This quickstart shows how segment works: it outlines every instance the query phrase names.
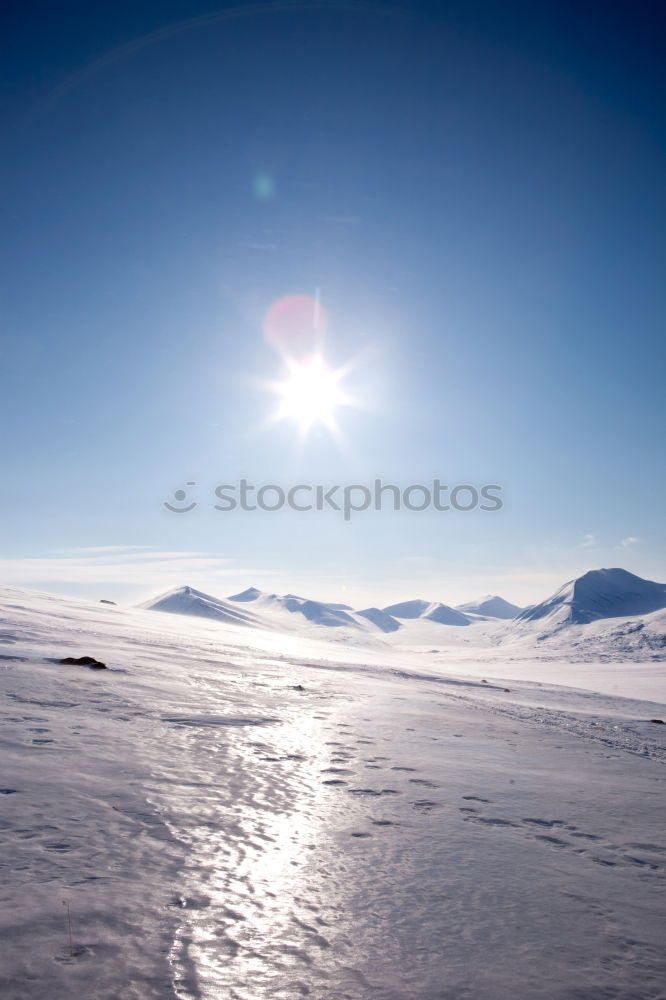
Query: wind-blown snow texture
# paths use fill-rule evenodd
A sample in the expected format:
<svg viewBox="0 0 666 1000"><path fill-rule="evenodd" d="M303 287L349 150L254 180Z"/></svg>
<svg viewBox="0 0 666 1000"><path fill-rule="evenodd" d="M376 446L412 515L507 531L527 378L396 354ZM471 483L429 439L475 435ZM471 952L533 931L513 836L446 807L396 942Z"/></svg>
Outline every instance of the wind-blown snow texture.
<svg viewBox="0 0 666 1000"><path fill-rule="evenodd" d="M657 1000L664 997L663 906L666 870L663 727L648 720L666 716L663 667L655 662L574 664L569 646L549 658L502 645L483 623L452 629L432 621L407 621L388 635L373 625L323 628L279 606L272 629L214 619L132 610L6 588L0 592L0 707L2 728L0 992L4 1000L193 1000L296 1000L507 1000ZM91 654L108 664L106 672L59 664L63 656ZM75 955L70 955L64 900L70 904ZM437 650L421 648L434 634L453 637ZM282 624L297 617L301 625L289 632Z"/></svg>

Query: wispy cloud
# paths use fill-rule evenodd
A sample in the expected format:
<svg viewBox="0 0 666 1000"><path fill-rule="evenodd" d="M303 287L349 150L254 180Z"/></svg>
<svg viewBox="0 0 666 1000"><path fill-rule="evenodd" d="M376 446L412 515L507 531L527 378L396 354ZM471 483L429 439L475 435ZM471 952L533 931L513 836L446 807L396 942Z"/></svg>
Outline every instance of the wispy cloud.
<svg viewBox="0 0 666 1000"><path fill-rule="evenodd" d="M3 583L29 587L56 586L60 589L70 587L79 592L94 592L103 587L112 587L123 592L141 593L146 595L175 586L189 584L203 589L220 587L222 595L235 589L237 584L247 586L247 579L260 579L273 576L275 572L264 568L240 567L232 561L210 553L193 551L157 551L137 546L100 546L65 550L58 554L33 558L0 558L0 579Z"/></svg>
<svg viewBox="0 0 666 1000"><path fill-rule="evenodd" d="M637 536L629 536L623 539L622 539L620 543L620 547L624 548L632 546L639 542L640 540Z"/></svg>
<svg viewBox="0 0 666 1000"><path fill-rule="evenodd" d="M140 551L145 552L150 551L152 547L148 546L130 545L110 545L108 546L93 546L79 547L57 548L50 551L54 554L61 555L99 554L106 553L121 553L133 551Z"/></svg>
<svg viewBox="0 0 666 1000"><path fill-rule="evenodd" d="M584 535L582 539L578 544L577 548L588 548L596 544L596 539L595 535L589 533Z"/></svg>

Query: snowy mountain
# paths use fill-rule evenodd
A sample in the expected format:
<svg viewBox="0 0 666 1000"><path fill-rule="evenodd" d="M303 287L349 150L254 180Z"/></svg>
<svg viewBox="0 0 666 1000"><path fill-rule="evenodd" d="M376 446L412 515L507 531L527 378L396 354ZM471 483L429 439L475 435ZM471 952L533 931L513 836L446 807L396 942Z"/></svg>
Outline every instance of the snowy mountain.
<svg viewBox="0 0 666 1000"><path fill-rule="evenodd" d="M496 595L487 595L475 601L459 605L455 609L466 614L471 614L485 617L509 620L514 618L524 610L524 609L507 601Z"/></svg>
<svg viewBox="0 0 666 1000"><path fill-rule="evenodd" d="M373 607L356 612L356 615L364 618L371 622L384 632L392 632L396 631L401 627L399 622L392 616L385 611L375 607Z"/></svg>
<svg viewBox="0 0 666 1000"><path fill-rule="evenodd" d="M446 625L465 626L470 625L470 619L463 613L447 605L436 602L429 602L419 599L402 602L383 608L384 612L395 618L402 619L423 619Z"/></svg>
<svg viewBox="0 0 666 1000"><path fill-rule="evenodd" d="M255 616L240 611L232 605L197 590L188 586L183 586L169 591L138 606L144 609L205 618L232 624L249 625L257 625Z"/></svg>
<svg viewBox="0 0 666 1000"><path fill-rule="evenodd" d="M389 633L398 631L401 627L399 619L419 619L440 624L457 626L470 624L471 619L449 606L436 602L416 601L406 602L383 609L372 607L357 611L345 604L317 601L294 594L279 595L251 587L230 596L224 601L186 586L175 589L142 604L141 608L209 618L230 623L245 624L263 628L293 627L301 617L311 625L333 628L343 627Z"/></svg>
<svg viewBox="0 0 666 1000"><path fill-rule="evenodd" d="M319 630L328 631L335 641L426 650L443 644L448 648L486 649L514 644L522 656L527 649L548 650L565 658L598 660L641 657L662 658L666 643L666 585L644 580L622 569L593 570L563 586L545 602L522 610L494 594L455 608L441 603L416 599L383 607L369 607L357 611L344 604L313 600L294 594L279 595L250 587L223 600L189 587L179 587L141 605L145 609L209 619L220 623L249 626L273 633L282 632L315 636ZM473 626L462 634L459 626Z"/></svg>
<svg viewBox="0 0 666 1000"><path fill-rule="evenodd" d="M248 587L245 591L228 597L228 600L239 602L252 602L267 596L274 597L277 595L268 595L254 587Z"/></svg>
<svg viewBox="0 0 666 1000"><path fill-rule="evenodd" d="M349 626L357 626L358 622L347 612L351 610L346 604L319 602L292 594L282 595L260 591L253 586L240 593L230 596L227 600L242 603L252 603L258 611L263 610L273 611L281 609L291 613L299 613L308 621L314 624L330 627Z"/></svg>
<svg viewBox="0 0 666 1000"><path fill-rule="evenodd" d="M344 610L328 604L291 595L287 595L278 600L287 611L301 613L309 622L330 627L345 625L356 625L354 618Z"/></svg>
<svg viewBox="0 0 666 1000"><path fill-rule="evenodd" d="M600 619L648 615L666 607L666 585L643 579L623 569L615 568L590 571L577 579L568 582L547 600L522 612L516 619L517 624L539 622L542 626L557 627L578 624L587 624Z"/></svg>

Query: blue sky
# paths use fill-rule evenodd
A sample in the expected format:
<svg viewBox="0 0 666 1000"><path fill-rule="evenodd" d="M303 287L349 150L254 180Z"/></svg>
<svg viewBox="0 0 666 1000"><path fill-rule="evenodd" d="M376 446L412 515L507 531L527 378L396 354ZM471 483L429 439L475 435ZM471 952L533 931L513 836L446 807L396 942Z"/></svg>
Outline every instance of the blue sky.
<svg viewBox="0 0 666 1000"><path fill-rule="evenodd" d="M527 604L587 568L616 565L663 580L664 142L663 16L650 4L482 3L384 5L222 5L173 3L21 4L9 16L2 75L4 121L2 335L4 582L129 601L185 582L220 595L250 585L361 604L418 596L454 603L491 591ZM316 426L302 442L292 421L266 425L276 401L259 380L282 378L282 361L261 330L267 309L286 294L316 295L329 317L325 353L332 367L356 362L344 386L359 404L336 413L344 447ZM256 483L429 483L501 483L505 505L500 512L361 512L347 524L334 512L216 512L213 487L244 478ZM198 506L189 514L172 514L162 505L190 480Z"/></svg>

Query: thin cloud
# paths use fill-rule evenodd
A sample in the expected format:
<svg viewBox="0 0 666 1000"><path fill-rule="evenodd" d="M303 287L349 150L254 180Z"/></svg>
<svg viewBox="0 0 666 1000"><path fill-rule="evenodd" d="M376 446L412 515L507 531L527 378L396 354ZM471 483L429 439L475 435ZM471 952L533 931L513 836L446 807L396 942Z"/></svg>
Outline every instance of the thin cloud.
<svg viewBox="0 0 666 1000"><path fill-rule="evenodd" d="M621 540L620 546L624 548L637 544L641 540L635 536L629 536Z"/></svg>
<svg viewBox="0 0 666 1000"><path fill-rule="evenodd" d="M226 580L273 576L273 572L264 568L245 568L212 554L195 552L120 552L113 549L104 552L88 552L79 550L78 554L35 558L0 558L0 577L5 583L16 586L37 587L45 585L100 587L104 585L155 591L186 584L214 587L217 581L226 587Z"/></svg>
<svg viewBox="0 0 666 1000"><path fill-rule="evenodd" d="M106 546L93 546L73 547L57 548L50 551L57 555L102 554L120 553L138 551L146 552L151 551L154 547L141 545L110 545Z"/></svg>
<svg viewBox="0 0 666 1000"><path fill-rule="evenodd" d="M577 547L580 548L587 548L593 546L596 542L596 537L592 534L588 534L590 533L584 535L582 539L579 543Z"/></svg>

